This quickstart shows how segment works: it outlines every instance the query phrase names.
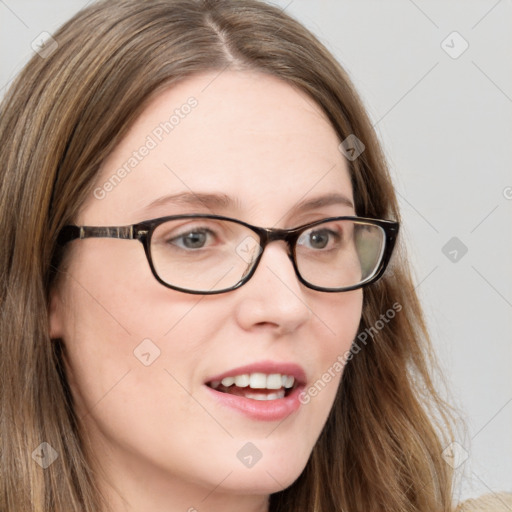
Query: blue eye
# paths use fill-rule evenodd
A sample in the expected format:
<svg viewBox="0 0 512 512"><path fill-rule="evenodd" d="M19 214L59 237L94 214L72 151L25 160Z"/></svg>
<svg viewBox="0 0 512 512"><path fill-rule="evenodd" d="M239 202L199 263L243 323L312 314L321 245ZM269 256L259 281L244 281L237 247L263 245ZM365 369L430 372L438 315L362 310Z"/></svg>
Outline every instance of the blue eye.
<svg viewBox="0 0 512 512"><path fill-rule="evenodd" d="M325 230L321 231L313 232L310 235L309 239L311 244L314 248L320 249L325 248L329 241L329 233L325 232L327 231Z"/></svg>
<svg viewBox="0 0 512 512"><path fill-rule="evenodd" d="M324 249L330 245L339 241L341 237L340 238L340 234L328 229L324 228L323 229L309 230L302 234L299 239L298 242L299 245L303 245L313 249Z"/></svg>
<svg viewBox="0 0 512 512"><path fill-rule="evenodd" d="M195 229L170 239L168 241L169 244L172 244L184 249L200 249L205 247L211 237L213 233L207 229Z"/></svg>

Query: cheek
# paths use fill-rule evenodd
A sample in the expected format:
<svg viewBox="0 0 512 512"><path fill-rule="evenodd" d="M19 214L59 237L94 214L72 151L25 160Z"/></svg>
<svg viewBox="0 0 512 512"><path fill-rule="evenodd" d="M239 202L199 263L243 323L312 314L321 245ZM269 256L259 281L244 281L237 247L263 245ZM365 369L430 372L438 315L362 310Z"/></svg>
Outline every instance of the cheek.
<svg viewBox="0 0 512 512"><path fill-rule="evenodd" d="M134 452L142 459L150 459L175 470L173 461L186 468L185 460L199 459L196 452L211 450L211 436L219 436L229 443L230 438L222 427L212 419L194 396L198 373L208 356L207 349L211 344L212 332L216 332L225 321L226 312L213 307L199 296L182 294L165 288L154 279L145 260L140 260L138 250L121 258L112 251L89 250L82 255L77 254L69 268L60 314L63 319L66 371L73 396L77 415L82 420L96 450L98 444L111 453ZM235 462L239 442L223 448ZM222 452L218 452L212 460L218 460ZM215 474L215 470L209 467L207 473ZM124 247L127 253L133 249ZM102 254L101 262L96 254Z"/></svg>
<svg viewBox="0 0 512 512"><path fill-rule="evenodd" d="M361 289L337 294L324 294L319 297L323 301L316 308L316 315L320 323L323 323L324 330L322 350L319 350L319 356L323 363L327 365L337 359L338 356L344 354L350 347L357 334L362 314L363 298L363 293Z"/></svg>
<svg viewBox="0 0 512 512"><path fill-rule="evenodd" d="M65 343L68 378L78 407L88 409L100 403L130 372L135 374L159 356L158 340L173 321L178 322L180 310L164 318L163 314L151 307L149 289L152 285L152 277L140 243L117 240L84 240L74 253L72 261L67 270L61 307L61 316L64 327L63 339Z"/></svg>
<svg viewBox="0 0 512 512"><path fill-rule="evenodd" d="M319 416L326 419L334 400L353 341L356 337L360 322L362 312L363 294L361 290L356 290L328 296L319 296L322 302L316 306L313 311L316 315L317 335L314 346L314 356L317 362L314 378L305 389L301 397L301 402L306 406L314 408Z"/></svg>
<svg viewBox="0 0 512 512"><path fill-rule="evenodd" d="M80 286L72 286L73 303L81 305L68 315L65 341L67 349L67 373L74 399L77 415L82 421L94 452L103 451L116 464L165 468L168 474L185 475L190 479L199 478L212 487L218 471L218 466L224 458L228 469L240 462L236 456L241 441L222 424L210 416L200 400L196 398L194 386L198 379L197 370L205 356L204 348L211 335L212 328L208 321L207 308L200 308L199 298L185 296L185 303L175 299L173 292L162 287L165 297L161 296L159 288L143 297L137 296L138 307L127 309L119 306L127 295L117 288L120 297L106 287L91 287L87 292ZM93 291L101 298L91 297ZM213 317L219 323L219 313Z"/></svg>

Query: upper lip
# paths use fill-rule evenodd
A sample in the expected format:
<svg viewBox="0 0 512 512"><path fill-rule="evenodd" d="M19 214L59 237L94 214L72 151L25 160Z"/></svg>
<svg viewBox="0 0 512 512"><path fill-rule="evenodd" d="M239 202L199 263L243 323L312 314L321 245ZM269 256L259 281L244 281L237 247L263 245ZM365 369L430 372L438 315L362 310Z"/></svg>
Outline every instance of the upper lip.
<svg viewBox="0 0 512 512"><path fill-rule="evenodd" d="M251 364L234 368L208 378L204 383L209 383L213 381L220 381L227 377L253 373L276 374L291 376L295 377L295 382L301 385L306 384L306 374L302 367L298 364L285 362L262 361Z"/></svg>

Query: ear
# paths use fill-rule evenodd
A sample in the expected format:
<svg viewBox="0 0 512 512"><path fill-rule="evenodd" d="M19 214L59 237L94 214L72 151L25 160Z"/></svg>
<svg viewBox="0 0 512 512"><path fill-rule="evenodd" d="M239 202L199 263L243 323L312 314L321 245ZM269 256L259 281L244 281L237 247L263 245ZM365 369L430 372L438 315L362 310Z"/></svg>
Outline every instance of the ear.
<svg viewBox="0 0 512 512"><path fill-rule="evenodd" d="M49 326L49 333L51 339L59 339L63 337L63 324L62 320L63 312L63 306L60 293L61 293L58 287L52 287L50 292L48 316Z"/></svg>

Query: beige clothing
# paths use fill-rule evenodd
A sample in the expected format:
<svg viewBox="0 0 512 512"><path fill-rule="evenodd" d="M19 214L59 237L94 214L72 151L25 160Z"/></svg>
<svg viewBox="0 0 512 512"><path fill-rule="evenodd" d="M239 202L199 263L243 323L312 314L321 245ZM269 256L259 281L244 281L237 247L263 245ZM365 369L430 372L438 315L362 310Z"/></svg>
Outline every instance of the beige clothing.
<svg viewBox="0 0 512 512"><path fill-rule="evenodd" d="M475 499L470 499L465 501L458 506L455 512L512 512L512 493L491 493Z"/></svg>

